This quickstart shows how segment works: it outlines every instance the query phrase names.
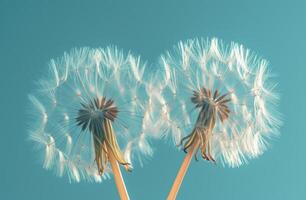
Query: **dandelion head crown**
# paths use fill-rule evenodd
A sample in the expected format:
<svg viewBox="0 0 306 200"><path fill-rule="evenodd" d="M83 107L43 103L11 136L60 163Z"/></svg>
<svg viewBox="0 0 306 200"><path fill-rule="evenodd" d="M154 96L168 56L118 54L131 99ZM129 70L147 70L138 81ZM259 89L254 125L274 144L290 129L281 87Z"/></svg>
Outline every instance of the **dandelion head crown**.
<svg viewBox="0 0 306 200"><path fill-rule="evenodd" d="M108 47L104 49L94 49L86 48L74 49L59 59L51 60L49 64L50 73L38 82L38 90L29 96L31 103L31 114L34 118L30 122L30 137L41 151L44 159L43 166L47 169L54 169L59 176L67 174L70 180L78 182L82 179L99 182L111 172L108 166L110 152L116 161L128 170L132 168L132 159L141 155L152 155L152 150L147 141L148 131L143 128L143 116L147 108L147 95L144 85L145 64L141 62L139 57L124 53L115 47Z"/></svg>
<svg viewBox="0 0 306 200"><path fill-rule="evenodd" d="M152 82L146 85L151 91L150 101L159 112L154 114L155 124L161 134L171 136L176 145L181 145L184 151L195 150L195 156L198 150L203 158L213 162L218 161L228 166L235 167L247 162L249 158L254 158L262 154L268 145L268 139L277 134L280 125L279 114L276 109L279 98L275 91L276 85L271 78L266 60L262 59L241 45L234 43L226 45L214 37L213 39L193 39L181 42L171 51L167 52L160 57L160 66Z"/></svg>

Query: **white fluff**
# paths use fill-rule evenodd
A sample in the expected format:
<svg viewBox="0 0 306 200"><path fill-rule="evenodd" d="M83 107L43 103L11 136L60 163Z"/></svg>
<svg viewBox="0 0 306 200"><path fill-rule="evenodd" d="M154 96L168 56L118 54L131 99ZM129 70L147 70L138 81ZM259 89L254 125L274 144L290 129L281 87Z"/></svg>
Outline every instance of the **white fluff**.
<svg viewBox="0 0 306 200"><path fill-rule="evenodd" d="M31 103L31 111L34 117L30 122L30 138L37 146L43 156L43 167L47 169L53 169L58 176L68 175L70 181L79 182L83 180L101 182L107 175L100 177L94 160L95 159L91 134L87 130L82 132L80 127L76 123L75 119L79 108L81 107L81 103L86 103L96 97L105 96L112 99L119 110L118 116L112 125L122 150L127 146L125 153L128 161L134 163L132 154L136 152L139 158L143 156L151 156L152 152L151 148L146 140L150 138L150 134L153 130L143 125L144 117L147 108L147 93L142 82L146 81L144 77L145 64L140 59L140 57L135 57L131 54L125 54L120 50L115 47L108 47L104 49L92 49L88 48L74 49L67 53L61 58L51 60L49 66L49 73L45 77L38 81L39 87L36 91L29 95L29 99ZM107 168L105 172L111 172Z"/></svg>
<svg viewBox="0 0 306 200"><path fill-rule="evenodd" d="M231 167L237 167L247 162L249 158L254 158L262 154L268 145L267 140L272 136L278 133L278 129L281 123L279 119L279 115L276 111L278 96L275 92L276 84L274 84L268 72L268 61L259 58L249 50L238 44L234 43L227 46L214 37L212 40L198 39L188 40L184 42L179 42L172 51L167 52L160 57L160 66L157 74L152 82L155 83L160 83L161 86L155 86L163 89L158 95L152 94L154 96L159 98L152 98L155 109L162 110L160 117L156 117L163 125L159 131L161 134L165 133L173 138L175 145L183 137L191 133L199 112L190 100L193 91L198 91L202 86L212 90L218 89L222 94L229 93L231 98L229 106L231 112L228 119L224 123L218 122L214 128L211 140L213 145L212 150L216 160ZM164 102L157 100L162 98Z"/></svg>

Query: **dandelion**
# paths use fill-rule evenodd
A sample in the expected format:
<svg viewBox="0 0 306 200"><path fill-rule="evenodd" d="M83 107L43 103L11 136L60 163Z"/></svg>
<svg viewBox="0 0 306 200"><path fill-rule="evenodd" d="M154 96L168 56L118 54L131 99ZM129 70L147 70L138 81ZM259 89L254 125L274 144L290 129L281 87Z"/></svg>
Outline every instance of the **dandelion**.
<svg viewBox="0 0 306 200"><path fill-rule="evenodd" d="M167 199L175 199L193 155L197 161L198 151L203 159L215 163L221 163L230 167L238 167L250 159L258 157L266 150L269 138L277 134L280 123L276 109L279 96L275 92L276 84L274 84L269 73L267 61L258 57L249 50L238 44L234 43L225 46L215 38L211 40L197 39L181 42L175 47L174 51L168 52L161 57L160 62L162 69L158 71L153 83L149 83L147 87L152 87L153 84L160 83L150 97L160 112L156 123L160 124L162 134L173 136L174 143L187 153Z"/></svg>
<svg viewBox="0 0 306 200"><path fill-rule="evenodd" d="M145 64L141 62L139 57L135 57L130 54L126 55L115 47L110 47L103 49L93 49L87 48L75 49L56 60L51 60L49 65L50 73L44 78L39 81L39 89L28 97L32 105L31 113L33 118L30 122L30 137L38 147L44 158L43 167L47 169L55 169L58 176L68 175L70 181L80 182L82 180L100 182L105 178L109 177L109 173L113 173L119 194L121 199L129 199L119 166L120 164L129 172L132 168L132 162L133 154L144 155L152 155L152 150L148 142L148 132L143 125L144 118L147 108L147 95L144 85L144 76Z"/></svg>

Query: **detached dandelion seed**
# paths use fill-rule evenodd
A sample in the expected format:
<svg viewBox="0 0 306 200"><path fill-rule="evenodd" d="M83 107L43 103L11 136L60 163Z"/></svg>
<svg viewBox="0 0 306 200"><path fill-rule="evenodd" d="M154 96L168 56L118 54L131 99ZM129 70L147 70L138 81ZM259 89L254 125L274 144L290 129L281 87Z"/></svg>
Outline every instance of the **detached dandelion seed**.
<svg viewBox="0 0 306 200"><path fill-rule="evenodd" d="M109 47L104 49L92 49L88 48L74 49L69 53L65 53L63 57L50 62L49 66L50 72L47 76L39 81L39 87L35 94L28 95L32 104L31 111L33 118L30 122L30 137L42 152L44 159L43 166L47 169L55 169L59 176L67 175L70 181L80 182L82 180L101 182L103 178L107 178L109 173L113 173L119 194L121 199L129 199L118 163L128 171L132 170L132 154L137 153L139 158L143 155L148 156L152 155L152 150L147 140L149 136L143 125L147 108L147 94L144 85L144 75L145 65L141 62L139 57L135 57L130 54L126 55L115 47Z"/></svg>
<svg viewBox="0 0 306 200"><path fill-rule="evenodd" d="M258 57L243 46L235 43L227 46L215 38L211 40L197 39L180 42L173 51L169 52L160 57L162 69L157 74L153 82L146 87L150 87L155 83L160 83L157 92L151 94L151 98L159 108L161 117L157 120L162 134L171 135L176 145L181 147L187 154L178 173L168 197L169 200L175 199L193 155L197 161L198 151L204 159L213 163L219 163L233 167L238 167L250 159L258 157L265 151L268 145L267 139L277 134L281 123L276 110L278 97L275 91L276 84L272 83L267 61Z"/></svg>

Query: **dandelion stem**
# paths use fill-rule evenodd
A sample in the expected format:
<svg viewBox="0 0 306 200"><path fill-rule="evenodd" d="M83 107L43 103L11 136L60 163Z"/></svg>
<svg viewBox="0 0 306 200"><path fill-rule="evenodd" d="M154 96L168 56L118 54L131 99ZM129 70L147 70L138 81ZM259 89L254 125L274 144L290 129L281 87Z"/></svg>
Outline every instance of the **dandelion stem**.
<svg viewBox="0 0 306 200"><path fill-rule="evenodd" d="M196 149L197 149L200 143L199 139L197 139L194 143L190 148L190 149L186 155L183 161L179 171L173 184L169 194L167 198L167 200L175 200L178 192L183 181L183 180L188 168L194 154Z"/></svg>
<svg viewBox="0 0 306 200"><path fill-rule="evenodd" d="M119 165L112 151L110 151L108 155L109 157L109 161L111 165L113 174L114 176L115 181L119 195L121 200L129 200L129 196L127 191L126 188L122 175L120 170Z"/></svg>

